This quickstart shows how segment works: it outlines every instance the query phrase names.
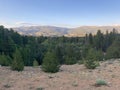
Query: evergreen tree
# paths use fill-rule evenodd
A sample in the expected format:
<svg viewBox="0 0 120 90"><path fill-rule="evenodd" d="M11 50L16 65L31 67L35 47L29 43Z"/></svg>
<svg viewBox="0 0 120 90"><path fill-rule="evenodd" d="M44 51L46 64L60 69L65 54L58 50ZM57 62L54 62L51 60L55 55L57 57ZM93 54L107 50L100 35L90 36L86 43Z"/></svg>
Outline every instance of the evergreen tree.
<svg viewBox="0 0 120 90"><path fill-rule="evenodd" d="M22 48L20 48L21 53L23 61L25 66L32 66L33 62L32 58L30 57L32 57L31 50L29 49L32 49L28 47L30 46L25 46Z"/></svg>
<svg viewBox="0 0 120 90"><path fill-rule="evenodd" d="M24 68L24 62L23 62L21 54L19 50L17 48L13 56L13 58L14 58L12 63L11 66L12 71L13 70L22 71Z"/></svg>
<svg viewBox="0 0 120 90"><path fill-rule="evenodd" d="M103 32L102 34L100 30L98 30L96 37L95 35L95 40L94 44L97 50L103 50L104 44L104 37Z"/></svg>
<svg viewBox="0 0 120 90"><path fill-rule="evenodd" d="M94 69L98 66L99 66L98 58L97 55L96 50L95 50L91 48L88 52L87 57L85 59L85 66L89 69Z"/></svg>
<svg viewBox="0 0 120 90"><path fill-rule="evenodd" d="M93 36L91 32L89 35L89 44L92 45L93 45Z"/></svg>
<svg viewBox="0 0 120 90"><path fill-rule="evenodd" d="M87 33L85 36L85 44L88 44L89 42L89 38Z"/></svg>
<svg viewBox="0 0 120 90"><path fill-rule="evenodd" d="M59 67L60 68L58 59L54 53L53 52L49 52L49 50L45 55L44 59L43 60L42 67L43 71L48 72L54 73L59 71Z"/></svg>
<svg viewBox="0 0 120 90"><path fill-rule="evenodd" d="M107 50L106 59L119 58L120 58L120 38L118 38L118 39L114 41L114 42Z"/></svg>

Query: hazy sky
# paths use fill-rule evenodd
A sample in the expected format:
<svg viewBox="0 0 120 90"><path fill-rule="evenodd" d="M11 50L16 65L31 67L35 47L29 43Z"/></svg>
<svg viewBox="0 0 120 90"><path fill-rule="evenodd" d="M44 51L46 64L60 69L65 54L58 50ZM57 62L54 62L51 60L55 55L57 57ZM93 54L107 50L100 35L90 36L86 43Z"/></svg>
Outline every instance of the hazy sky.
<svg viewBox="0 0 120 90"><path fill-rule="evenodd" d="M105 25L120 24L120 0L0 0L0 24L2 24L6 26L7 27L11 27L23 25L50 25L61 26L74 27L84 25Z"/></svg>

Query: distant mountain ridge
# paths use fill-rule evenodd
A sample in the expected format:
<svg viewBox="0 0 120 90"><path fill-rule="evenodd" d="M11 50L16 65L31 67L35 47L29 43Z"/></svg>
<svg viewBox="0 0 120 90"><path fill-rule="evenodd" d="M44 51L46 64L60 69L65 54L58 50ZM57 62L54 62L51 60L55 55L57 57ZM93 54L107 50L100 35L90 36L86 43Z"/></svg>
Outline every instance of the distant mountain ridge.
<svg viewBox="0 0 120 90"><path fill-rule="evenodd" d="M101 30L104 34L108 29L108 31L112 31L114 27L120 34L120 26L83 26L75 28L65 28L61 27L49 26L27 26L29 27L25 26L27 27L20 27L14 28L12 29L23 35L27 35L38 36L42 36L40 35L45 36L64 36L62 35L69 37L74 37L79 36L77 37L83 36L87 33L97 34L95 33L99 30Z"/></svg>
<svg viewBox="0 0 120 90"><path fill-rule="evenodd" d="M52 26L30 26L28 27L23 27L13 28L14 30L21 34L26 35L40 36L42 35L45 36L62 36L66 34L67 34L67 33L69 29L67 28L58 27Z"/></svg>

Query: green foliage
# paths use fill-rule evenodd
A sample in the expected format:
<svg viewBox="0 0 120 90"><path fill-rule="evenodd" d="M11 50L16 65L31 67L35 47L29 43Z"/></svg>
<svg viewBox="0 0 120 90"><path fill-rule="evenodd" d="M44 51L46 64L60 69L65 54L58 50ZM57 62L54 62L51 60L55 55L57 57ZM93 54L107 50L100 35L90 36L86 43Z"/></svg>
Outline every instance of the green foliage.
<svg viewBox="0 0 120 90"><path fill-rule="evenodd" d="M37 60L34 60L33 63L34 68L35 66L39 66L39 64Z"/></svg>
<svg viewBox="0 0 120 90"><path fill-rule="evenodd" d="M9 66L11 63L11 58L10 57L3 54L1 55L0 56L0 65L5 66Z"/></svg>
<svg viewBox="0 0 120 90"><path fill-rule="evenodd" d="M102 51L100 50L101 51L96 51L96 56L97 60L102 61L104 60L104 55Z"/></svg>
<svg viewBox="0 0 120 90"><path fill-rule="evenodd" d="M32 66L33 64L33 59L34 61L33 56L33 54L31 54L31 48L28 46L24 46L26 47L20 48L20 50L24 64L26 66Z"/></svg>
<svg viewBox="0 0 120 90"><path fill-rule="evenodd" d="M80 64L84 64L84 60L79 60L78 62L79 66Z"/></svg>
<svg viewBox="0 0 120 90"><path fill-rule="evenodd" d="M99 62L97 58L96 50L92 49L91 48L88 52L88 54L85 60L85 66L89 69L95 69L98 65L99 67Z"/></svg>
<svg viewBox="0 0 120 90"><path fill-rule="evenodd" d="M102 34L100 30L98 30L96 37L95 35L95 39L94 43L96 47L97 50L102 49L103 49L104 43L104 37L103 32Z"/></svg>
<svg viewBox="0 0 120 90"><path fill-rule="evenodd" d="M71 65L77 63L78 60L77 60L80 54L78 54L80 53L76 51L80 49L75 49L78 48L73 45L68 45L70 44L66 45L65 52L64 60L64 64Z"/></svg>
<svg viewBox="0 0 120 90"><path fill-rule="evenodd" d="M43 60L42 67L43 71L48 72L54 73L59 71L59 67L60 68L58 59L54 53L53 52L49 52L49 50L45 55L44 59Z"/></svg>
<svg viewBox="0 0 120 90"><path fill-rule="evenodd" d="M85 66L89 69L95 69L98 65L99 67L99 62L97 61L90 60L86 60L85 62Z"/></svg>
<svg viewBox="0 0 120 90"><path fill-rule="evenodd" d="M40 87L35 90L44 90L44 88L42 87Z"/></svg>
<svg viewBox="0 0 120 90"><path fill-rule="evenodd" d="M64 60L65 64L70 65L75 64L76 63L76 59L73 57L65 56L65 62Z"/></svg>
<svg viewBox="0 0 120 90"><path fill-rule="evenodd" d="M107 82L104 80L97 80L95 85L98 86L107 85Z"/></svg>
<svg viewBox="0 0 120 90"><path fill-rule="evenodd" d="M104 35L99 29L97 33L97 34L93 36L92 33L88 34L87 33L85 37L64 37L66 36L58 37L48 37L42 36L38 37L32 36L24 36L19 34L11 29L4 28L3 26L0 26L0 64L3 65L7 66L11 64L11 58L14 58L13 53L14 53L16 48L19 48L21 53L21 56L25 66L32 66L33 64L34 59L36 59L40 65L41 64L42 64L46 51L47 53L49 50L53 51L53 50L55 51L55 55L58 60L60 64L74 64L78 62L79 59L81 64L82 63L84 62L83 59L86 59L85 61L87 62L86 56L87 57L88 57L88 53L90 48L94 48L97 50L95 56L96 56L96 60L94 61L95 63L97 59L99 61L103 60L103 52L106 52L107 49L107 53L106 57L107 59L112 58L120 58L120 46L120 40L117 40L117 43L113 42L118 38L120 39L120 33L119 35L115 29L114 28L112 32L108 32L108 30ZM4 53L4 55L1 54ZM91 59L90 63L92 61ZM108 48L109 46L109 50Z"/></svg>
<svg viewBox="0 0 120 90"><path fill-rule="evenodd" d="M91 32L89 35L89 44L92 45L93 45L93 36Z"/></svg>
<svg viewBox="0 0 120 90"><path fill-rule="evenodd" d="M119 58L120 58L120 40L118 39L115 41L114 42L107 50L106 59Z"/></svg>
<svg viewBox="0 0 120 90"><path fill-rule="evenodd" d="M19 50L17 48L13 56L13 59L14 57L12 64L11 63L11 68L12 70L21 71L24 69L24 62L23 62L21 54Z"/></svg>
<svg viewBox="0 0 120 90"><path fill-rule="evenodd" d="M55 53L61 65L62 64L64 63L64 57L63 59L65 51L64 48L64 44L58 44L60 45L56 45L55 49Z"/></svg>

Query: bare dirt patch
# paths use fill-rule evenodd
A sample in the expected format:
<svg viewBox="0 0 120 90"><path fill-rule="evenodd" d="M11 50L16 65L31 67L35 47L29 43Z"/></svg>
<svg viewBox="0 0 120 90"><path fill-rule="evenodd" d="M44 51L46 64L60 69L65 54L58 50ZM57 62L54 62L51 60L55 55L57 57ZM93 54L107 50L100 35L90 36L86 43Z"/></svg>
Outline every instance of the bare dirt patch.
<svg viewBox="0 0 120 90"><path fill-rule="evenodd" d="M48 73L43 72L40 68L41 67L25 67L24 71L20 72L10 70L10 67L0 67L0 90L120 90L120 61L119 59L117 60L113 60L102 62L101 63L100 67L98 67L94 70L87 69L82 65L74 64L76 65L62 65L60 69L60 72L54 74ZM105 86L105 85L98 87L95 86L96 80L98 80L100 79L104 80L109 84Z"/></svg>

